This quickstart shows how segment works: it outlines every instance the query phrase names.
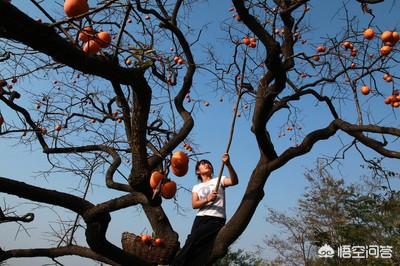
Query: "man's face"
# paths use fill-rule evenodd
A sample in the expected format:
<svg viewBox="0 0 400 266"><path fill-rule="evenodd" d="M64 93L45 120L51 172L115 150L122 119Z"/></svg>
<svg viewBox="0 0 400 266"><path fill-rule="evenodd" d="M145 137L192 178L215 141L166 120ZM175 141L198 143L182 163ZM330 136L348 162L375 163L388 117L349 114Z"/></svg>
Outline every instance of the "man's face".
<svg viewBox="0 0 400 266"><path fill-rule="evenodd" d="M212 175L213 170L212 165L207 162L204 161L200 162L197 172L200 175Z"/></svg>

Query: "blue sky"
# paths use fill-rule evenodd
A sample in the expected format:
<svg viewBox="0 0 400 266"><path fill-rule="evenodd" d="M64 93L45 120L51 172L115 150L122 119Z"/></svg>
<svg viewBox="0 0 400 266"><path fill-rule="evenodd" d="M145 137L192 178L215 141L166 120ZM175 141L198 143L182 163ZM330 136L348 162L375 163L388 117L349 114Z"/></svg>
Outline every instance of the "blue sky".
<svg viewBox="0 0 400 266"><path fill-rule="evenodd" d="M265 235L273 233L277 229L265 223L266 206L284 211L294 207L298 198L304 191L306 185L303 175L306 168L313 168L316 158L322 154L332 152L337 146L338 138L317 143L312 152L291 162L271 175L265 188L265 196L249 226L233 247L254 251L255 244L261 244ZM225 149L231 121L233 104L225 97L223 103L219 101L221 95L210 88L209 76L203 70L196 74L194 89L196 97L209 101L211 106L201 108L195 115L196 123L191 137L198 144L199 151L209 153L204 156L214 162L214 168L219 169L221 156ZM74 185L80 181L78 177L56 174L45 179L36 176L36 172L49 167L44 155L37 146L27 147L16 147L14 142L5 138L0 138L0 176L15 178L34 185L71 192ZM242 116L238 120L230 153L232 162L239 175L240 185L227 189L227 213L229 218L239 204L249 177L258 157L258 150L253 136L250 131L251 121ZM343 14L340 10L341 1L326 1L323 5L316 2L305 20L312 28L305 38L312 39L313 43L323 42L326 35L340 32ZM224 56L229 56L225 40L218 24L221 19L231 19L232 13L227 10L231 7L230 1L213 1L209 4L203 4L191 18L195 26L210 23L202 38L212 40L219 53ZM6 249L20 246L21 241L26 248L36 245L43 246L49 244L44 240L43 229L50 230L48 220L52 221L51 226L56 227L57 218L52 210L46 208L38 210L35 221L27 226L31 228L29 237L21 231L14 243L15 232L19 228L14 224L1 225L0 230L3 239L0 244L7 243ZM114 214L108 236L115 244L119 245L121 232L126 231L139 233L143 231L152 232L143 213L134 208ZM173 201L164 200L163 204L173 226L179 232L181 244L185 241L195 215L195 210L191 210L190 193L181 189L176 197L185 213L178 215ZM378 15L374 22L385 28L399 28L400 18L398 17L399 5L392 6L392 1L385 1L388 3L372 6ZM309 129L326 123L322 118L326 112L323 108L314 108L312 100L302 103L305 127ZM340 172L349 180L356 178L363 173L359 167L358 157L356 153L350 153L339 169L332 169L336 173ZM89 194L89 199L96 203L118 194L105 189L103 176L95 176L95 186ZM354 1L344 1L351 12L361 21L360 27L367 27L369 16L362 13L359 4ZM173 179L181 186L190 190L196 182L196 178L192 171L195 163L191 162L188 176ZM277 137L283 116L273 120L270 127L273 139ZM278 139L277 151L280 152L292 144L288 137ZM9 265L26 265L26 260L10 260ZM15 210L18 214L32 206L21 205ZM22 203L23 200L12 197L14 203ZM380 104L378 112L390 112L386 109L381 110ZM196 46L195 51L201 51L203 47ZM353 112L346 107L342 112ZM1 206L3 206L3 195L0 195ZM395 161L389 161L389 165L394 166ZM1 112L6 108L0 103ZM75 217L70 212L67 217ZM365 97L361 101L369 101Z"/></svg>

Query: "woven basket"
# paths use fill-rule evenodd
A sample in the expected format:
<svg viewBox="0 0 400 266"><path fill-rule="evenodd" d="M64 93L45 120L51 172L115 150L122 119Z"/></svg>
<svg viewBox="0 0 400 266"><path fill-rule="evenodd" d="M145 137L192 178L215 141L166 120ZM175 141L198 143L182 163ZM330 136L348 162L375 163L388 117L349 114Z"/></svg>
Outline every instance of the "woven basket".
<svg viewBox="0 0 400 266"><path fill-rule="evenodd" d="M129 232L124 232L121 239L122 245L123 250L144 260L150 263L159 264L168 264L172 259L177 251L179 247L179 242L175 239L162 239L162 244L158 246L155 245L154 242L148 243L144 243L141 239L141 237Z"/></svg>

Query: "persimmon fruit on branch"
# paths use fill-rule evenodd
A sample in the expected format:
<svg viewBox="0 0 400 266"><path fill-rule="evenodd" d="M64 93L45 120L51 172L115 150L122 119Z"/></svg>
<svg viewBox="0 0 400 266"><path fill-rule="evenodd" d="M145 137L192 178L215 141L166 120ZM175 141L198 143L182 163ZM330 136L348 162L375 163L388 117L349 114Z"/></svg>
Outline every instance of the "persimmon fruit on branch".
<svg viewBox="0 0 400 266"><path fill-rule="evenodd" d="M166 199L170 199L174 197L177 191L177 186L175 181L169 179L165 179L161 185L161 196L165 198Z"/></svg>
<svg viewBox="0 0 400 266"><path fill-rule="evenodd" d="M173 174L179 177L187 174L189 166L189 158L185 152L181 151L178 151L174 153L171 158L171 170Z"/></svg>
<svg viewBox="0 0 400 266"><path fill-rule="evenodd" d="M83 14L89 11L89 6L87 0L65 0L64 5L64 10L68 17L75 17Z"/></svg>
<svg viewBox="0 0 400 266"><path fill-rule="evenodd" d="M150 186L152 189L156 189L157 187L164 178L164 174L159 171L155 171L151 174L150 181Z"/></svg>
<svg viewBox="0 0 400 266"><path fill-rule="evenodd" d="M366 29L363 33L364 35L364 37L368 40L369 40L373 39L375 35L375 31L371 28Z"/></svg>

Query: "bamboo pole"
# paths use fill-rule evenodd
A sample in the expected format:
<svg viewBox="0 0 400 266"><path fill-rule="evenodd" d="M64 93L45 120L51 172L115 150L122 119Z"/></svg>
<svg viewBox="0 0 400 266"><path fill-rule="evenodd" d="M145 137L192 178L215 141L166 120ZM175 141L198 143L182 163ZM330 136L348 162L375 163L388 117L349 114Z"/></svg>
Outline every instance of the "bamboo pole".
<svg viewBox="0 0 400 266"><path fill-rule="evenodd" d="M247 48L246 51L242 67L241 78L239 87L237 91L237 100L235 104L233 118L231 124L228 142L226 148L225 153L229 153L230 148L232 143L236 121L238 111L241 98L243 95L243 83L245 70L247 54ZM218 191L220 184L221 179L225 164L223 163L222 162L218 175L217 183L214 191Z"/></svg>

